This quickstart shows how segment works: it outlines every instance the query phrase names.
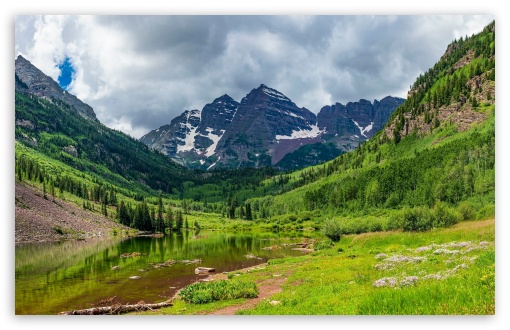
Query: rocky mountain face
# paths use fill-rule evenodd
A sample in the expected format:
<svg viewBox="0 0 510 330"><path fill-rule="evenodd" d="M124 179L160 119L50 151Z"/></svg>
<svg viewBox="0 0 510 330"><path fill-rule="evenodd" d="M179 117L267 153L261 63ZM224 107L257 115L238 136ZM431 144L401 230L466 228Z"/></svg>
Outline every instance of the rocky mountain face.
<svg viewBox="0 0 510 330"><path fill-rule="evenodd" d="M227 129L231 124L239 104L229 96L225 94L204 107L202 110L186 110L179 116L173 119L169 125L162 126L158 129L152 131L142 137L140 141L159 151L180 163L188 165L196 163L194 167L203 167L207 164L213 164L214 158L209 159L209 157L214 156L218 143Z"/></svg>
<svg viewBox="0 0 510 330"><path fill-rule="evenodd" d="M395 109L406 100L405 99L387 96L380 101L376 100L372 103L367 100L362 99L358 102L350 102L345 105L339 103L329 106L324 106L317 115L318 127L325 132L321 137L326 141L336 143L339 148L345 152L352 150L361 142L371 138L378 131L382 129Z"/></svg>
<svg viewBox="0 0 510 330"><path fill-rule="evenodd" d="M294 169L300 161L296 157L308 159L306 166L315 159L317 163L331 159L342 153L354 149L359 143L368 139L381 129L397 106L405 100L388 96L380 101L370 102L366 100L323 107L317 116L307 108L300 108L287 97L278 91L262 84L247 95L238 103L227 95L221 96L200 110L187 110L168 124L152 131L142 137L140 141L191 168L209 169L223 167L235 167L246 166L253 167L274 166L287 170L290 163ZM317 146L326 142L330 143L327 148L328 152L317 152L316 147L309 146L298 152L293 152L304 146L311 145ZM335 145L338 150L331 150Z"/></svg>
<svg viewBox="0 0 510 330"><path fill-rule="evenodd" d="M15 90L18 92L32 94L49 100L54 99L58 99L72 107L83 117L97 122L98 121L92 107L82 102L75 96L65 91L50 77L46 75L40 70L19 54L15 61Z"/></svg>

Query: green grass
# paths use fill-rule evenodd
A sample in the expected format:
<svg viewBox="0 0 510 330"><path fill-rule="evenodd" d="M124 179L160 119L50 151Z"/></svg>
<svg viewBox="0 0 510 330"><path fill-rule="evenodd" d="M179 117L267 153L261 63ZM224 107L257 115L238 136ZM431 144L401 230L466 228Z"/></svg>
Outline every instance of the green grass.
<svg viewBox="0 0 510 330"><path fill-rule="evenodd" d="M263 300L253 308L239 310L236 314L281 315L287 314L300 315L386 315L489 314L495 314L495 234L494 219L479 221L465 221L451 227L424 232L382 232L343 236L340 241L329 248L300 257L270 260L266 268L234 277L231 281L255 282L259 286L276 274L284 274L287 279L282 287L282 292ZM237 299L198 305L188 304L178 298L173 307L152 312L158 314L206 314L228 306L242 303L247 299ZM379 286L375 284L384 282L389 283L394 280L395 286Z"/></svg>
<svg viewBox="0 0 510 330"><path fill-rule="evenodd" d="M254 282L244 282L233 280L230 281L222 280L221 281L207 282L201 282L190 285L181 290L180 295L185 302L196 304L203 304L215 301L236 299L239 298L255 298L258 294L258 289Z"/></svg>

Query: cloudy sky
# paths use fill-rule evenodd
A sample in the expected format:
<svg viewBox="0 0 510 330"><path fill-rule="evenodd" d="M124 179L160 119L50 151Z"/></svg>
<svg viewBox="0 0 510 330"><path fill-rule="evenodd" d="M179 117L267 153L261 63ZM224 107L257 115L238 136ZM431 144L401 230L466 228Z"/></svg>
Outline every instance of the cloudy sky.
<svg viewBox="0 0 510 330"><path fill-rule="evenodd" d="M99 120L109 127L119 129L137 138L151 130L168 123L185 109L199 109L221 95L227 94L238 101L253 89L263 83L282 92L298 105L317 113L322 106L339 102L343 104L363 98L370 100L380 99L388 95L404 97L417 76L432 66L440 57L453 39L478 32L492 20L493 16L15 16L15 56L21 54L48 75L66 85L68 91L93 107ZM62 71L71 73L70 81L66 81Z"/></svg>

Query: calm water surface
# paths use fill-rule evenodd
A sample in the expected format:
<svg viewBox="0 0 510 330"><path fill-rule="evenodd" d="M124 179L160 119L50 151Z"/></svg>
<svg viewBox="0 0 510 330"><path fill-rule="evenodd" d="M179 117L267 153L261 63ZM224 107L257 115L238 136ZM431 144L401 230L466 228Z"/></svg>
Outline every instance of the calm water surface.
<svg viewBox="0 0 510 330"><path fill-rule="evenodd" d="M159 238L143 237L124 239L117 238L56 243L17 244L15 252L15 314L56 314L62 311L89 308L98 304L101 300L116 296L116 301L122 303L136 303L142 300L147 303L161 302L173 296L177 290L203 277L194 274L194 270L198 266L215 268L217 273L253 266L265 262L269 259L303 254L286 247L274 250L264 250L265 247L283 243L301 242L303 237L314 233L225 233L201 231L198 240L193 233L185 232L180 235L174 234ZM189 259L202 259L201 264L175 264L170 267L154 268L155 264L162 263L170 259L177 260ZM141 257L129 258L120 258L120 254L140 252ZM248 259L246 254L252 254L262 259ZM138 280L129 279L130 276L141 276ZM119 266L120 270L111 270L115 266Z"/></svg>

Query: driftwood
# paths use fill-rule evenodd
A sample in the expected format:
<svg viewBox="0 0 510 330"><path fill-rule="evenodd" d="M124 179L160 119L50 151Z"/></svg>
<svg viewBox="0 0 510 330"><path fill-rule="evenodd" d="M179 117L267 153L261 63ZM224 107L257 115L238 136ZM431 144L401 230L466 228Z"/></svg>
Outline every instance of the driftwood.
<svg viewBox="0 0 510 330"><path fill-rule="evenodd" d="M119 314L136 311L142 311L162 308L163 307L168 307L174 305L169 301L153 304L147 304L142 301L134 305L125 304L127 305L116 304L111 306L101 307L95 307L87 309L67 311L61 312L57 315L90 315Z"/></svg>

